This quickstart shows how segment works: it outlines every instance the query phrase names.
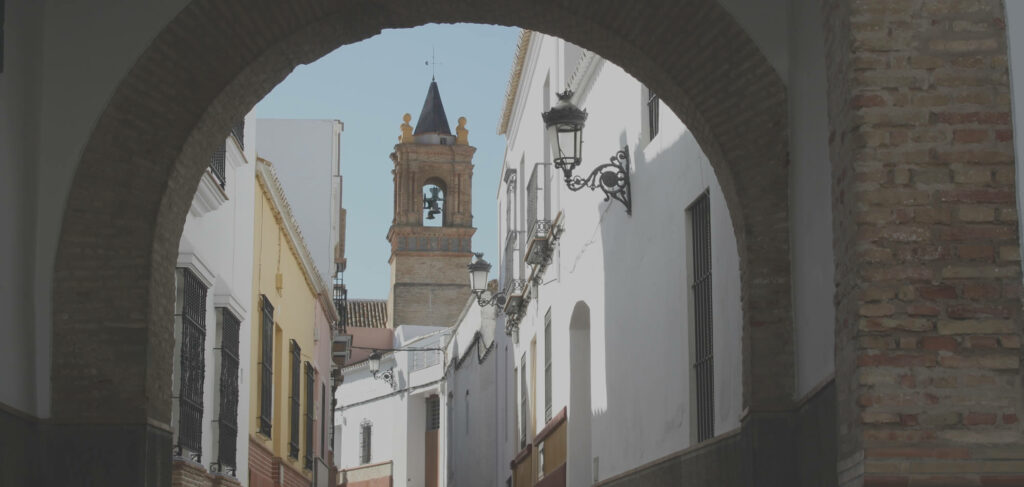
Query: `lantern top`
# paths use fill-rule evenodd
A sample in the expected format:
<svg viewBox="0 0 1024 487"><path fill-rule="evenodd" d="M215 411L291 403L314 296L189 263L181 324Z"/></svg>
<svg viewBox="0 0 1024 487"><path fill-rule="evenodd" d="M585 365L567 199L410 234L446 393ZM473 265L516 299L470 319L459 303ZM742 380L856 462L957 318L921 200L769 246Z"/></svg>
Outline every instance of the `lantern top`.
<svg viewBox="0 0 1024 487"><path fill-rule="evenodd" d="M560 93L555 93L559 100L549 111L541 113L546 127L566 125L571 125L575 129L582 130L588 115L586 111L581 109L570 101L574 93L568 89Z"/></svg>

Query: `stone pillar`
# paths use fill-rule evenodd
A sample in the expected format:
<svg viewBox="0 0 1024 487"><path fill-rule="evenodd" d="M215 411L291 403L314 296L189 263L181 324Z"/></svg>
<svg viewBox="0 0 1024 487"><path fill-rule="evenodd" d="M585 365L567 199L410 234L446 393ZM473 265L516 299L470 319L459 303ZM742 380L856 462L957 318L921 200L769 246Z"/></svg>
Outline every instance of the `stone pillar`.
<svg viewBox="0 0 1024 487"><path fill-rule="evenodd" d="M962 485L1024 485L1021 429L1018 422L1021 406L1020 342L1021 288L1004 8L1000 0L824 0L827 57L837 293L836 377L838 401L840 485L921 485L925 482Z"/></svg>

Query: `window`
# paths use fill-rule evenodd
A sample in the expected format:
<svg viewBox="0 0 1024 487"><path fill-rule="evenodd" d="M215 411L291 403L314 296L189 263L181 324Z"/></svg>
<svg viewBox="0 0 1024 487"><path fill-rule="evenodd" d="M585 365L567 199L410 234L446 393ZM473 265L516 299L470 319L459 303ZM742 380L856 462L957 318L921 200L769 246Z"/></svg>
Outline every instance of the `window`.
<svg viewBox="0 0 1024 487"><path fill-rule="evenodd" d="M322 460L327 457L325 446L325 440L328 435L328 424L326 420L327 409L326 402L326 388L325 384L321 384L321 416L320 453L320 459Z"/></svg>
<svg viewBox="0 0 1024 487"><path fill-rule="evenodd" d="M231 134L236 140L240 148L244 149L244 129L245 123L244 118L234 125L231 130Z"/></svg>
<svg viewBox="0 0 1024 487"><path fill-rule="evenodd" d="M259 432L271 438L272 401L273 350L274 323L273 318L274 307L265 295L261 296L262 310L260 365L260 399L259 422Z"/></svg>
<svg viewBox="0 0 1024 487"><path fill-rule="evenodd" d="M299 428L300 406L300 358L301 350L295 340L290 340L291 366L290 388L291 392L290 399L290 428L289 451L288 456L294 459L298 459L299 447Z"/></svg>
<svg viewBox="0 0 1024 487"><path fill-rule="evenodd" d="M314 425L314 370L311 364L307 361L304 366L305 368L305 387L306 393L305 416L305 435L304 466L308 469L312 469L313 465L312 458Z"/></svg>
<svg viewBox="0 0 1024 487"><path fill-rule="evenodd" d="M239 342L240 320L226 308L218 308L221 325L220 348L219 406L217 435L218 455L217 462L221 468L229 472L233 475L236 469L237 420L239 388L238 378L239 370Z"/></svg>
<svg viewBox="0 0 1024 487"><path fill-rule="evenodd" d="M361 465L370 463L371 459L371 445L372 423L367 420L364 420L361 425L360 440L360 463Z"/></svg>
<svg viewBox="0 0 1024 487"><path fill-rule="evenodd" d="M226 146L224 144L212 153L209 167L211 171L221 188L225 188L226 184Z"/></svg>
<svg viewBox="0 0 1024 487"><path fill-rule="evenodd" d="M653 91L646 87L647 95L648 129L649 135L649 139L653 139L659 132L659 114L660 98Z"/></svg>
<svg viewBox="0 0 1024 487"><path fill-rule="evenodd" d="M693 368L696 391L696 403L697 441L704 441L714 436L714 423L713 338L711 245L710 226L710 208L708 195L704 192L689 209L691 222L692 272L693 279L691 289L693 302L694 356Z"/></svg>
<svg viewBox="0 0 1024 487"><path fill-rule="evenodd" d="M551 420L552 414L552 354L551 331L551 310L549 308L545 315L544 336L545 343L544 347L545 359L545 370L544 374L545 388L544 394L545 414L545 423Z"/></svg>
<svg viewBox="0 0 1024 487"><path fill-rule="evenodd" d="M431 178L422 188L423 198L423 203L422 226L439 227L446 225L446 197L447 193L444 182L436 178Z"/></svg>
<svg viewBox="0 0 1024 487"><path fill-rule="evenodd" d="M468 435L470 427L470 391L467 389L465 393L465 410L464 414L465 418L465 433Z"/></svg>
<svg viewBox="0 0 1024 487"><path fill-rule="evenodd" d="M426 431L435 431L439 429L440 417L440 405L439 396L433 395L426 398Z"/></svg>
<svg viewBox="0 0 1024 487"><path fill-rule="evenodd" d="M524 353L521 359L520 374L521 372L520 399L520 416L521 420L520 431L521 435L520 440L520 448L525 448L527 440L527 435L529 419L529 409L527 389L526 360L526 354Z"/></svg>
<svg viewBox="0 0 1024 487"><path fill-rule="evenodd" d="M551 195L547 188L547 183L550 177L550 172L551 164L545 163L539 163L534 165L530 178L527 185L527 223L526 230L531 233L531 239L536 230L535 226L538 220L545 221L550 221Z"/></svg>
<svg viewBox="0 0 1024 487"><path fill-rule="evenodd" d="M176 454L183 455L186 449L194 460L200 461L202 440L203 394L205 370L205 346L206 330L205 326L207 289L205 285L194 273L187 269L181 269L182 297L180 315L181 327L178 408L178 422Z"/></svg>

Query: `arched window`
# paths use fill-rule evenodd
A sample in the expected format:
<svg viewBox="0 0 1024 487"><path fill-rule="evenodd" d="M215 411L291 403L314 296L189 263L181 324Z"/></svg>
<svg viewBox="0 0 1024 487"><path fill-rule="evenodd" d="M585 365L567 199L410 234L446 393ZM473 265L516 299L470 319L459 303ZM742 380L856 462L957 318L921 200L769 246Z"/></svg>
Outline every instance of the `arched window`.
<svg viewBox="0 0 1024 487"><path fill-rule="evenodd" d="M422 188L423 198L423 209L422 222L423 226L434 227L440 227L445 225L447 204L446 199L447 192L444 182L436 178L432 178L425 183Z"/></svg>

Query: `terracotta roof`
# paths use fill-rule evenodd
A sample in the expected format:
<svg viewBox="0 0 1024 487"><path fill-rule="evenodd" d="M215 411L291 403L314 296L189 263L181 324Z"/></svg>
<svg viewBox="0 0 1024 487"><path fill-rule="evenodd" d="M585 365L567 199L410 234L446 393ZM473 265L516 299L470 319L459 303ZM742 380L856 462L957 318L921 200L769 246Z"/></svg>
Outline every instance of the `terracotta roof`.
<svg viewBox="0 0 1024 487"><path fill-rule="evenodd" d="M357 299L349 299L346 306L347 318L346 327L353 327L380 328L386 328L388 323L387 308L387 301L383 300L365 299L361 300Z"/></svg>
<svg viewBox="0 0 1024 487"><path fill-rule="evenodd" d="M433 133L445 135L452 135L441 99L436 81L432 81L429 87L428 92L415 129L414 135Z"/></svg>

